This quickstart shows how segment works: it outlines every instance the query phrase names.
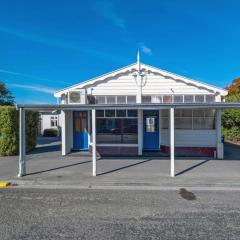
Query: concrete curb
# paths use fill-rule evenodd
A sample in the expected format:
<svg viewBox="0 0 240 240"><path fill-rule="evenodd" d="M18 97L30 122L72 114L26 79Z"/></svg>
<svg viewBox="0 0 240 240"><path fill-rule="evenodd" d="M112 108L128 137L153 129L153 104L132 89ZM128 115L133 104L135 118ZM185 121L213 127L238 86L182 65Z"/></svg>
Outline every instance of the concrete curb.
<svg viewBox="0 0 240 240"><path fill-rule="evenodd" d="M90 190L130 190L132 191L137 190L142 191L140 190L159 191L176 191L180 189L181 188L185 188L189 190L198 191L240 191L240 186L236 187L222 186L187 186L183 185L175 186L148 186L144 185L140 186L132 186L122 185L118 186L112 185L61 185L39 184L21 184L17 183L17 185L11 187L11 188L20 189L63 189Z"/></svg>

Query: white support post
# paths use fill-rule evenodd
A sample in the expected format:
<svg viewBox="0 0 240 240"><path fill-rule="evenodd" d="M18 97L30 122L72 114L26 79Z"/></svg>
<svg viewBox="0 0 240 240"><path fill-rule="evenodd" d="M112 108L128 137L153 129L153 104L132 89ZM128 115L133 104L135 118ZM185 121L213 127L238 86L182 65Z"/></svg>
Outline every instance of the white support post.
<svg viewBox="0 0 240 240"><path fill-rule="evenodd" d="M66 134L67 136L66 123L66 112L64 111L62 111L61 116L62 130L61 134L62 142L62 156L65 156L67 153L67 146L66 148L67 142L67 138Z"/></svg>
<svg viewBox="0 0 240 240"><path fill-rule="evenodd" d="M138 155L142 155L143 141L143 110L138 110Z"/></svg>
<svg viewBox="0 0 240 240"><path fill-rule="evenodd" d="M96 154L96 110L94 109L92 109L92 172L93 176L96 176L97 174L97 170L96 157L97 159Z"/></svg>
<svg viewBox="0 0 240 240"><path fill-rule="evenodd" d="M136 101L137 103L141 103L142 101L142 86L138 86L137 93Z"/></svg>
<svg viewBox="0 0 240 240"><path fill-rule="evenodd" d="M174 177L175 175L174 158L175 158L174 147L174 108L170 108L170 173L171 177Z"/></svg>
<svg viewBox="0 0 240 240"><path fill-rule="evenodd" d="M219 108L216 113L216 139L217 137L216 141L217 153L217 158L219 159L223 159L224 155L224 149L222 141L222 137L221 124L221 111Z"/></svg>
<svg viewBox="0 0 240 240"><path fill-rule="evenodd" d="M20 108L19 115L19 170L18 177L22 177L22 176L26 175L25 154L26 156L26 145L25 128L25 110L22 108Z"/></svg>
<svg viewBox="0 0 240 240"><path fill-rule="evenodd" d="M90 145L91 138L90 125L91 125L90 118L90 110L88 110L87 113L87 123L88 137L88 145Z"/></svg>

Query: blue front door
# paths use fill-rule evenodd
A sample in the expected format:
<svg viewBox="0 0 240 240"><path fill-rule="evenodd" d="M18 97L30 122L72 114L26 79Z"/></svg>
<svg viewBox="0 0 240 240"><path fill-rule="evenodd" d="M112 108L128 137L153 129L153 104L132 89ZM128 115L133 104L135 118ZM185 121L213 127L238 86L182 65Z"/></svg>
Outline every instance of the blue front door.
<svg viewBox="0 0 240 240"><path fill-rule="evenodd" d="M143 150L159 150L159 111L152 110L148 110L143 112L143 122L144 126L143 127Z"/></svg>
<svg viewBox="0 0 240 240"><path fill-rule="evenodd" d="M73 149L76 150L88 150L89 146L88 140L88 136L87 115L87 111L77 111L73 112Z"/></svg>

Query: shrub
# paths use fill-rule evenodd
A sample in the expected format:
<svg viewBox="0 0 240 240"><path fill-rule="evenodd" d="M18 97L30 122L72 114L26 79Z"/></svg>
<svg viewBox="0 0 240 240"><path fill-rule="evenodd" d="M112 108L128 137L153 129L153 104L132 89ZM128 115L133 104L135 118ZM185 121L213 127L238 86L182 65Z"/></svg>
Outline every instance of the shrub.
<svg viewBox="0 0 240 240"><path fill-rule="evenodd" d="M7 106L1 106L0 109L0 156L6 156L17 155L19 151L19 114L17 110L13 107ZM37 133L39 117L38 112L34 111L27 111L26 114L26 151L28 151L32 149L36 146L37 137Z"/></svg>
<svg viewBox="0 0 240 240"><path fill-rule="evenodd" d="M3 156L15 155L18 154L19 146L19 130L18 115L16 109L13 107L0 107L0 155Z"/></svg>
<svg viewBox="0 0 240 240"><path fill-rule="evenodd" d="M239 127L234 126L234 127L228 129L223 127L222 129L222 133L225 139L236 142L239 142L240 140L240 131Z"/></svg>
<svg viewBox="0 0 240 240"><path fill-rule="evenodd" d="M46 137L56 137L58 135L58 131L55 129L45 129L43 133L43 136Z"/></svg>

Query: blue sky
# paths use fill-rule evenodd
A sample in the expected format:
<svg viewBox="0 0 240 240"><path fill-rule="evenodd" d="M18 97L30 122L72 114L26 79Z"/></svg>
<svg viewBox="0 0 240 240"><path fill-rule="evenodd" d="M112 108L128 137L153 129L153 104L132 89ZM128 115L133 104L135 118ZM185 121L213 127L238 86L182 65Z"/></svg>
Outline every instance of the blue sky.
<svg viewBox="0 0 240 240"><path fill-rule="evenodd" d="M73 0L69 1L63 0L43 0L39 1L25 0L13 0L9 1L1 1L0 14L0 81L5 82L16 98L16 103L55 103L56 101L52 94L53 90L58 90L129 64L136 61L137 49L140 49L142 62L161 68L165 70L222 87L229 85L233 79L240 76L240 1L236 0L204 0L200 1L184 0L163 0L133 1L115 0L93 1Z"/></svg>

